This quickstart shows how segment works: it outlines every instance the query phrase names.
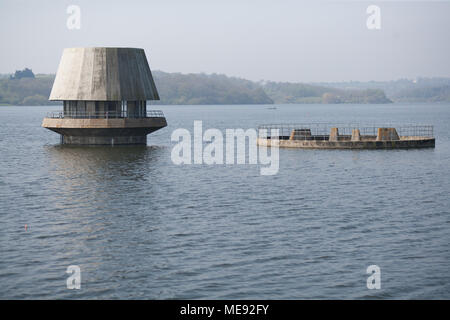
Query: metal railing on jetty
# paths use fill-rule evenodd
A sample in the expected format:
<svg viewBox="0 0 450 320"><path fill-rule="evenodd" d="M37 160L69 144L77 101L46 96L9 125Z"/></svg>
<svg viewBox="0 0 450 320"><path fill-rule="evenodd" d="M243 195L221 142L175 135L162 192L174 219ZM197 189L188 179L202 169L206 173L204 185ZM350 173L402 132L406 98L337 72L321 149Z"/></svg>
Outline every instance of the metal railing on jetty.
<svg viewBox="0 0 450 320"><path fill-rule="evenodd" d="M352 124L320 123L287 123L283 124L269 124L258 126L258 133L260 137L265 136L270 139L272 135L271 129L279 129L279 134L278 138L281 140L286 140L290 138L293 133L295 136L295 140L328 140L332 128L338 128L339 136L346 136L351 137L354 129L359 129L361 136L377 136L378 128L395 128L399 136L409 136L434 138L434 128L432 125L400 124L372 124L368 125Z"/></svg>
<svg viewBox="0 0 450 320"><path fill-rule="evenodd" d="M113 111L97 112L74 112L54 111L47 113L47 118L62 119L66 118L75 119L103 119L126 118L164 118L165 116L161 110L149 110L144 113L134 113L122 111L120 112Z"/></svg>

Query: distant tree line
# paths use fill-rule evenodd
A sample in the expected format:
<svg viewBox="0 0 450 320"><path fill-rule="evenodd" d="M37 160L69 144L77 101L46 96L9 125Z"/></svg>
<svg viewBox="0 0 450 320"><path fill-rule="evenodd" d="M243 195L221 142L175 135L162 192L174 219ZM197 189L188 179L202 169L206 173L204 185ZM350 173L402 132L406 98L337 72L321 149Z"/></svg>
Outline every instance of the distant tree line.
<svg viewBox="0 0 450 320"><path fill-rule="evenodd" d="M335 88L347 90L355 90L378 89L383 91L389 99L395 102L450 102L450 78L434 77L436 78L422 78L421 77L414 79L402 79L390 81L373 81L365 82L355 81L331 83L320 83L317 85L325 85Z"/></svg>
<svg viewBox="0 0 450 320"><path fill-rule="evenodd" d="M202 74L191 74L167 73L159 71L154 71L153 75L161 100L157 104L181 105L185 104L190 105L199 105L216 104L220 105L227 104L273 104L273 100L268 96L261 86L254 82L247 80L215 74L210 75Z"/></svg>
<svg viewBox="0 0 450 320"><path fill-rule="evenodd" d="M8 78L0 78L0 104L7 105L44 105L55 104L57 103L48 101L49 96L54 79L54 75L45 75L36 77L30 69L26 69L22 71L16 71L16 73Z"/></svg>
<svg viewBox="0 0 450 320"><path fill-rule="evenodd" d="M429 86L414 88L406 88L397 92L393 95L393 99L399 102L412 102L410 101L419 102L450 102L450 85L443 86L439 86L435 87L433 86Z"/></svg>
<svg viewBox="0 0 450 320"><path fill-rule="evenodd" d="M11 80L15 79L30 78L35 78L35 76L31 69L26 68L23 70L17 70L14 75L11 75L10 78Z"/></svg>
<svg viewBox="0 0 450 320"><path fill-rule="evenodd" d="M342 103L371 104L397 102L440 102L444 101L450 102L450 79L444 78L421 79L413 81L409 80L399 80L392 82L350 82L311 84L301 83L273 82L255 82L243 79L216 74L209 75L203 74L192 74L170 73L155 71L153 75L161 100L152 102L154 104L201 105L212 104L228 104L321 103L337 104ZM0 75L0 105L46 105L61 103L48 101L49 96L54 79L54 75L34 75L31 69L26 68L21 71L16 71L14 75Z"/></svg>
<svg viewBox="0 0 450 320"><path fill-rule="evenodd" d="M389 100L381 89L371 89L349 90L333 88L324 86L299 83L267 82L263 87L266 93L277 103L326 103L330 104L347 103L369 104L386 103L390 103L393 101Z"/></svg>

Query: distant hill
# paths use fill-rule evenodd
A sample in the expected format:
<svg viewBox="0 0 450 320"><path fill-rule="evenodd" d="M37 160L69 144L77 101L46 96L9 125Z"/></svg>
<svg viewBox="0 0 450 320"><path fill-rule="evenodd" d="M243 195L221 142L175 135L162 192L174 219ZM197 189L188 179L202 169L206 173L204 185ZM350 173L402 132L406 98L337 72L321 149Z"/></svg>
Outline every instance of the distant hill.
<svg viewBox="0 0 450 320"><path fill-rule="evenodd" d="M154 70L153 75L161 100L151 103L156 104L184 104L188 105L197 104L269 104L278 103L282 104L297 103L328 103L332 104L345 103L370 104L397 102L450 102L450 78L439 78L408 80L401 80L385 82L360 82L314 83L256 82L238 78L219 75L168 73ZM50 102L48 99L54 79L54 75L33 74L29 68L14 75L0 75L0 105L39 105L60 104L60 102Z"/></svg>
<svg viewBox="0 0 450 320"><path fill-rule="evenodd" d="M328 86L345 90L355 90L376 89L383 90L389 98L395 102L450 102L450 78L418 78L413 80L407 79L401 79L393 81L377 81L361 82L357 81L328 83L317 83L312 85Z"/></svg>
<svg viewBox="0 0 450 320"><path fill-rule="evenodd" d="M273 104L273 100L265 93L262 87L252 81L215 74L210 75L202 74L192 74L170 73L159 71L154 71L153 75L158 92L161 100L153 103L170 105L177 104L200 105L217 104L221 105L226 104Z"/></svg>
<svg viewBox="0 0 450 320"><path fill-rule="evenodd" d="M0 78L0 104L7 105L40 105L59 104L59 102L50 102L48 99L54 79L54 75L38 75L34 77L19 77L18 79L12 78Z"/></svg>
<svg viewBox="0 0 450 320"><path fill-rule="evenodd" d="M430 86L414 88L407 88L399 91L393 94L393 98L398 102L450 102L450 85L446 86Z"/></svg>
<svg viewBox="0 0 450 320"><path fill-rule="evenodd" d="M299 83L287 83L267 82L263 87L266 92L276 103L328 103L332 104L343 103L352 103L365 104L369 103L373 104L382 103L391 103L392 101L386 97L382 89L353 89L347 90L329 87L330 86L315 85Z"/></svg>
<svg viewBox="0 0 450 320"><path fill-rule="evenodd" d="M251 81L219 75L167 73L159 71L154 71L153 75L161 100L152 102L154 104L247 104L273 104L273 100L265 93L262 87ZM57 104L61 102L50 102L48 99L54 79L54 75L38 75L34 78L22 78L18 79L5 77L0 77L0 104L7 105L40 105Z"/></svg>

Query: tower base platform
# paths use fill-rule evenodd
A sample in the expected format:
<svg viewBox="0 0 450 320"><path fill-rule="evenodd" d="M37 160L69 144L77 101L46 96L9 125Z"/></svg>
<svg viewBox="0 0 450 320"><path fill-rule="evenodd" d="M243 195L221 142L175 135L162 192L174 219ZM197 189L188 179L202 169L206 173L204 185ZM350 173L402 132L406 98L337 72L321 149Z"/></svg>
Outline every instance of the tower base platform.
<svg viewBox="0 0 450 320"><path fill-rule="evenodd" d="M56 118L48 117L43 119L42 127L49 129L61 135L61 143L65 144L82 145L117 145L146 144L148 134L167 126L165 117L126 118L96 119Z"/></svg>

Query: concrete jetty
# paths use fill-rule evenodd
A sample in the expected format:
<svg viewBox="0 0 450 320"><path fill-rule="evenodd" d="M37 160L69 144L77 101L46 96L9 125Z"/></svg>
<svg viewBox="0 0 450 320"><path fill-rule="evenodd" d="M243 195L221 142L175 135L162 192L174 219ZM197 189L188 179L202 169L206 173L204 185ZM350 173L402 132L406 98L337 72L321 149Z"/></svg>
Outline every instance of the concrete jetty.
<svg viewBox="0 0 450 320"><path fill-rule="evenodd" d="M148 134L166 126L167 122L162 112L158 110L147 110L147 100L160 100L144 50L136 48L116 48L94 47L92 48L69 48L64 50L52 89L49 100L63 101L63 111L50 112L42 121L42 126L60 134L62 144L91 144L95 145L138 144L146 144Z"/></svg>
<svg viewBox="0 0 450 320"><path fill-rule="evenodd" d="M264 125L259 127L259 136L256 143L260 146L275 146L289 148L320 149L378 149L435 148L435 139L433 133L433 126L427 125L402 125L397 128L393 127L371 126L364 127L356 126L334 126L326 124L281 124L277 125ZM272 132L278 132L277 136Z"/></svg>

